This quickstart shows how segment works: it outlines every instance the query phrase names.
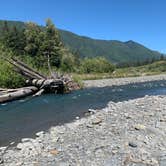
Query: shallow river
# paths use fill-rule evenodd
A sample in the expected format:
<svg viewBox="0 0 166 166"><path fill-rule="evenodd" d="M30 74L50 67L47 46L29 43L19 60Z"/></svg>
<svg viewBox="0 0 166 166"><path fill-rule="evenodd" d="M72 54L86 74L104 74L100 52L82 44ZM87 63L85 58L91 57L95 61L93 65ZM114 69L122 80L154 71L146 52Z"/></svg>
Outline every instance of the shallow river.
<svg viewBox="0 0 166 166"><path fill-rule="evenodd" d="M39 97L33 98L27 98L23 100L16 101L0 105L0 146L3 146L12 142L18 141L22 138L29 137L34 137L35 133L42 130L46 130L50 127L54 125L62 124L74 120L77 116L81 117L90 109L100 109L105 107L109 101L119 102L117 101L125 101L131 99L142 97L146 95L166 95L166 81L154 81L156 82L143 83L127 85L122 86L118 86L99 88L92 88L76 91L69 94L61 95L44 95Z"/></svg>

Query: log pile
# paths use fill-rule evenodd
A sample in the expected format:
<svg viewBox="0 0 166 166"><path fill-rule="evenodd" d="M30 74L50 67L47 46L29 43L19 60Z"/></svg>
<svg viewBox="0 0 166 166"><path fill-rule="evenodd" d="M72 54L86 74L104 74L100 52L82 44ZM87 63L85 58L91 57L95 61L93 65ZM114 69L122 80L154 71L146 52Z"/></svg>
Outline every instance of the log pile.
<svg viewBox="0 0 166 166"><path fill-rule="evenodd" d="M27 87L25 87L17 89L0 89L0 103L6 102L8 101L15 100L19 98L29 96L29 95L38 96L44 93L61 93L68 92L72 90L75 90L80 88L78 84L74 82L70 76L66 75L59 75L58 73L54 73L54 76L51 72L51 76L47 77L44 75L36 71L24 63L19 60L15 58L10 58L12 59L4 59L8 62L14 66L14 70L21 75L26 78Z"/></svg>

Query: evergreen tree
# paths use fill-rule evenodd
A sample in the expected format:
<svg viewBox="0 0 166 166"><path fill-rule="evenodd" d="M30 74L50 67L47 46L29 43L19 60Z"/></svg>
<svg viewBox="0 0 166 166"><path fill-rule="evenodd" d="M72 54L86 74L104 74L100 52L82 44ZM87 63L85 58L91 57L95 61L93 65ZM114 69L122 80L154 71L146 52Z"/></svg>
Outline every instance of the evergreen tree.
<svg viewBox="0 0 166 166"><path fill-rule="evenodd" d="M40 52L41 54L49 59L50 59L51 66L52 65L58 67L60 67L62 55L63 53L63 46L61 41L60 38L58 31L55 27L51 20L49 19L47 19L46 22L46 26L44 30L44 33L41 35L43 39L43 42L41 43Z"/></svg>
<svg viewBox="0 0 166 166"><path fill-rule="evenodd" d="M37 24L30 22L28 24L27 22L26 28L24 32L25 37L26 41L26 44L25 49L26 53L32 55L32 56L36 56L38 54L39 48L41 44L42 41L41 41L39 37L41 32L41 29Z"/></svg>
<svg viewBox="0 0 166 166"><path fill-rule="evenodd" d="M19 30L15 27L17 26L10 27L10 30L7 23L8 22L4 22L3 32L2 35L3 33L2 38L2 42L6 47L11 49L12 50L14 54L20 54L24 53L25 41L25 39L24 35L23 30L17 31Z"/></svg>
<svg viewBox="0 0 166 166"><path fill-rule="evenodd" d="M9 35L9 37L7 45L9 47L13 50L13 52L19 55L22 54L24 54L25 40L25 34L24 36L23 30L19 31L18 30L15 26L10 30Z"/></svg>
<svg viewBox="0 0 166 166"><path fill-rule="evenodd" d="M2 29L2 35L1 40L4 45L7 46L7 45L9 38L9 29L7 21L4 21L4 25Z"/></svg>
<svg viewBox="0 0 166 166"><path fill-rule="evenodd" d="M72 53L74 57L74 59L76 66L79 66L81 64L80 60L81 58L80 57L80 53L77 49L76 51Z"/></svg>
<svg viewBox="0 0 166 166"><path fill-rule="evenodd" d="M9 29L7 21L4 21L4 25L2 29L3 33L8 33L9 31Z"/></svg>

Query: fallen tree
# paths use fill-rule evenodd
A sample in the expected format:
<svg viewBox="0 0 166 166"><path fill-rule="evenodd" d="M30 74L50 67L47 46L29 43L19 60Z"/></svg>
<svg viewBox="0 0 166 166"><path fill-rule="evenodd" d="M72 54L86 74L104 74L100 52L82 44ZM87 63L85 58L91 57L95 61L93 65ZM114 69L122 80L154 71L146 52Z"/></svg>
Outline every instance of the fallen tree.
<svg viewBox="0 0 166 166"><path fill-rule="evenodd" d="M0 89L0 103L1 103L14 100L31 95L36 96L38 96L44 93L63 93L68 92L72 90L75 90L80 88L78 84L74 82L70 76L66 75L60 75L57 73L56 72L53 76L53 72L51 72L51 75L47 77L44 75L36 71L24 63L19 60L15 58L8 59L4 58L4 59L12 65L14 66L14 70L25 78L26 78L26 82L28 87L25 87L17 89Z"/></svg>
<svg viewBox="0 0 166 166"><path fill-rule="evenodd" d="M1 91L0 92L0 103L4 103L5 102L14 100L24 97L31 95L37 92L38 90L38 88L33 86L29 87L26 87L13 90L14 89L10 90L7 90L9 89Z"/></svg>

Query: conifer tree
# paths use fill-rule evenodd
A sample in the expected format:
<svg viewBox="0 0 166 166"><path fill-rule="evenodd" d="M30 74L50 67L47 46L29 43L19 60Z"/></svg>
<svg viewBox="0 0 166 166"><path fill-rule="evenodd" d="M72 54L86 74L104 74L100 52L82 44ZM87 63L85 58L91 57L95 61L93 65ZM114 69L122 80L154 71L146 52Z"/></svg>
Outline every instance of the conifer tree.
<svg viewBox="0 0 166 166"><path fill-rule="evenodd" d="M63 48L58 31L55 27L51 20L49 19L47 19L46 22L46 24L43 35L43 41L40 48L40 53L44 56L48 58L48 62L50 59L50 64L57 67L60 67L62 55L63 53Z"/></svg>
<svg viewBox="0 0 166 166"><path fill-rule="evenodd" d="M26 53L32 55L32 56L36 56L38 54L39 48L41 44L41 41L39 39L39 34L41 33L41 29L40 28L37 24L30 22L28 24L27 22L26 28L24 32L26 40L26 44L25 49Z"/></svg>

